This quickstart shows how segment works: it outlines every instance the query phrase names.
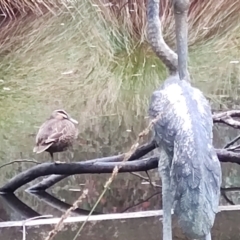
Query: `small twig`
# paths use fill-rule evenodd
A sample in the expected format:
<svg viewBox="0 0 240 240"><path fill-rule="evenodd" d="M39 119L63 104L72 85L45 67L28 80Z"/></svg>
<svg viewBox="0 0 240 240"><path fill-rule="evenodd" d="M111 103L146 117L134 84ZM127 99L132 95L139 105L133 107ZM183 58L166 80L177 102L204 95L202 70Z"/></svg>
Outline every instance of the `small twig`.
<svg viewBox="0 0 240 240"><path fill-rule="evenodd" d="M235 151L239 150L240 146L240 145L235 145L237 146L233 146L226 149L229 151Z"/></svg>
<svg viewBox="0 0 240 240"><path fill-rule="evenodd" d="M222 148L227 149L235 143L240 139L240 135L238 135L238 136L233 139L233 140L226 144L226 145Z"/></svg>
<svg viewBox="0 0 240 240"><path fill-rule="evenodd" d="M138 173L132 172L131 173L131 174L136 176L150 183L151 186L154 187L161 188L161 186L152 182L149 175L147 174L148 176L149 177L145 177ZM147 173L147 171L145 172Z"/></svg>
<svg viewBox="0 0 240 240"><path fill-rule="evenodd" d="M40 215L42 216L38 216L27 219L24 221L23 222L23 226L22 224L23 230L22 231L23 235L22 240L26 240L26 225L25 225L28 221L44 218L49 218L54 216L50 215Z"/></svg>
<svg viewBox="0 0 240 240"><path fill-rule="evenodd" d="M153 194L149 197L143 200L142 200L135 204L126 208L126 209L121 212L122 213L126 212L128 210L141 204L149 200L155 196L162 193L161 192L160 190L159 192L157 192Z"/></svg>
<svg viewBox="0 0 240 240"><path fill-rule="evenodd" d="M27 162L31 163L40 164L40 163L34 160L22 159L18 159L20 160L15 160L7 163L0 166L0 169L6 166L10 165L14 163L20 163Z"/></svg>
<svg viewBox="0 0 240 240"><path fill-rule="evenodd" d="M234 128L239 129L240 127L240 122L236 120L233 119L233 117L240 117L240 110L232 110L230 111L222 112L213 114L213 122L216 123L223 123Z"/></svg>
<svg viewBox="0 0 240 240"><path fill-rule="evenodd" d="M140 178L141 179L149 182L149 179L146 177L145 177L138 173L132 172L129 173Z"/></svg>
<svg viewBox="0 0 240 240"><path fill-rule="evenodd" d="M151 178L148 172L149 171L146 171L146 175L147 175L151 186L153 186L161 188L161 186L153 183L152 182Z"/></svg>

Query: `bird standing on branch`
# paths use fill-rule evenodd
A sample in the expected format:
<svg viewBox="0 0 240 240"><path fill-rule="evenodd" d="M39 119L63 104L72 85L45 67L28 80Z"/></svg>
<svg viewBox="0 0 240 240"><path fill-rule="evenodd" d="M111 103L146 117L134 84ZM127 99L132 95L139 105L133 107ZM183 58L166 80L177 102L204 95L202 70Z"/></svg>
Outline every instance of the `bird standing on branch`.
<svg viewBox="0 0 240 240"><path fill-rule="evenodd" d="M78 130L76 126L79 122L72 118L71 118L69 114L64 110L60 109L61 110L54 110L51 115L50 118L45 121L41 126L37 134L36 139L36 145L32 151L36 153L41 153L45 151L49 153L53 162L53 154L57 152L61 152L65 151L72 146L73 142L78 136ZM60 162L55 162L58 163Z"/></svg>

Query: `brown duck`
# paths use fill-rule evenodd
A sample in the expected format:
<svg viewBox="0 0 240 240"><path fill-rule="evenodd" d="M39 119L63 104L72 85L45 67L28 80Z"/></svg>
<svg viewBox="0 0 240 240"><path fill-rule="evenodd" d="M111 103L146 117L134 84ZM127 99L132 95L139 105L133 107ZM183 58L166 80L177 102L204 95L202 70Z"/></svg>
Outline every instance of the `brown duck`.
<svg viewBox="0 0 240 240"><path fill-rule="evenodd" d="M45 151L50 153L52 159L53 161L53 153L66 151L70 147L72 146L73 141L77 138L78 134L78 130L76 126L79 122L72 118L71 118L69 114L64 110L60 109L61 110L54 110L51 115L50 118L45 121L40 128L36 137L36 145L32 151L36 153L41 153Z"/></svg>

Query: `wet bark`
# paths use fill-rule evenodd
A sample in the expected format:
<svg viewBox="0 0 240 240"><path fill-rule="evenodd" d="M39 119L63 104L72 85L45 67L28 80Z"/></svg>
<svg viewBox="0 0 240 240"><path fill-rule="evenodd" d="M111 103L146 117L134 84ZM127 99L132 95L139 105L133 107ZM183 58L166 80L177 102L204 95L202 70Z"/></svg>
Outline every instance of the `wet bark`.
<svg viewBox="0 0 240 240"><path fill-rule="evenodd" d="M41 182L34 185L27 189L28 191L33 192L44 191L52 186L58 182L64 179L70 175L52 175L42 180ZM151 151L156 148L156 144L154 140L152 141L137 148L137 149L132 155L129 159L128 161L132 161L138 159L142 157ZM85 161L88 162L93 162L97 161L102 162L119 162L123 161L124 157L124 154L108 157L91 160Z"/></svg>
<svg viewBox="0 0 240 240"><path fill-rule="evenodd" d="M39 177L48 175L57 174L65 175L65 177L75 174L90 174L111 173L116 165L121 166L119 172L133 172L146 171L157 168L158 164L158 157L151 157L138 160L129 161L125 162L119 162L119 155L114 157L109 158L105 158L96 160L91 160L82 162L57 164L53 163L46 163L40 164L29 169L19 174L14 177L6 184L0 189L0 193L6 193L13 192L24 185L30 182ZM240 153L231 152L225 149L216 149L218 157L221 162L228 162L240 164ZM43 191L51 186L56 183L56 179L59 180L59 178L64 176L51 176L50 179L44 181L28 189L30 191ZM104 160L109 160L105 162Z"/></svg>
<svg viewBox="0 0 240 240"><path fill-rule="evenodd" d="M6 193L13 192L22 186L30 182L39 177L54 174L70 175L77 174L86 174L86 173L90 174L111 173L116 165L121 166L118 172L132 172L145 171L156 168L158 164L157 157L148 158L134 161L130 162L101 162L97 161L93 162L86 162L64 163L60 164L50 163L46 163L40 164L29 169L19 174L14 177L6 184L0 189L0 193Z"/></svg>
<svg viewBox="0 0 240 240"><path fill-rule="evenodd" d="M135 152L131 156L126 163L120 163L123 161L125 154L118 155L109 157L90 160L72 163L64 163L60 164L50 163L44 163L33 167L17 175L11 179L4 186L0 188L0 193L7 193L16 191L17 189L39 177L43 176L52 175L41 182L29 188L28 191L44 191L58 182L67 177L74 174L90 174L111 173L116 165L122 165L118 172L133 172L146 171L157 168L159 159L155 156L142 159L139 159L156 148L156 143L152 141L137 148ZM216 149L217 154L220 162L227 162L240 164L240 145L232 146L235 142L239 140L240 136L226 145L223 149ZM213 114L213 123L223 123L234 128L240 129L240 121L233 119L234 118L240 118L240 110L233 110L229 111L223 112Z"/></svg>

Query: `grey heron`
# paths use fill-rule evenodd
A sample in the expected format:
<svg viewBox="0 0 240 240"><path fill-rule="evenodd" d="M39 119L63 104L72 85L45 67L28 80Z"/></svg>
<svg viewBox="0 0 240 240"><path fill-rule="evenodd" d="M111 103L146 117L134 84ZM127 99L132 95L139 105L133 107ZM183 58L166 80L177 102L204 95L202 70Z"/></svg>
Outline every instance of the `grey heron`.
<svg viewBox="0 0 240 240"><path fill-rule="evenodd" d="M213 136L212 131L213 125L211 108L209 103L200 90L191 86L187 65L188 49L188 30L187 17L189 6L189 0L172 0L175 20L175 27L177 47L177 54L166 44L162 36L161 25L159 14L160 0L148 0L147 9L147 34L148 40L153 50L166 66L169 71L169 76L159 88L153 92L150 100L149 115L152 119L157 119L154 124L153 129L153 136L158 145L159 157L159 163L158 170L161 177L162 185L163 217L163 240L172 240L172 229L171 208L177 217L179 224L186 236L192 239L205 240L211 240L211 229L214 223L216 214L218 210L220 195L220 187L222 179L221 167L213 146Z"/></svg>

